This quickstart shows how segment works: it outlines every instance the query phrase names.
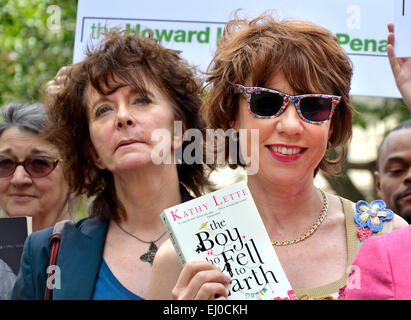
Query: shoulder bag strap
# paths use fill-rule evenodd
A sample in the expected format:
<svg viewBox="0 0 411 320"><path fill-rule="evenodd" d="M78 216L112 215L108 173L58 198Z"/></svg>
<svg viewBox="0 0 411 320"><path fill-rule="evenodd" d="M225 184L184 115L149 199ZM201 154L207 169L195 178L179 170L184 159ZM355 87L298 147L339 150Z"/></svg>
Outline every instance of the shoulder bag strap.
<svg viewBox="0 0 411 320"><path fill-rule="evenodd" d="M52 270L51 272L50 266L55 266L57 262L57 258L60 245L61 238L63 229L65 224L68 223L74 226L74 222L71 220L64 220L56 223L53 229L53 231L49 239L50 247L50 256L49 265L47 269L47 273L48 275L46 283L46 287L45 291L44 300L52 300L52 292L53 288L50 288L49 281L50 276L52 275Z"/></svg>

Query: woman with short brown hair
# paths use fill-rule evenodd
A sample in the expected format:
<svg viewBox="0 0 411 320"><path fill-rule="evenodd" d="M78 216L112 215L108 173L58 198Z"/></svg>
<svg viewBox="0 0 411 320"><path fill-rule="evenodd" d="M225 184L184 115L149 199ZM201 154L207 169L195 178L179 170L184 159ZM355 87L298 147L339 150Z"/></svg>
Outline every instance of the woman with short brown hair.
<svg viewBox="0 0 411 320"><path fill-rule="evenodd" d="M367 236L389 231L406 225L405 220L382 208L377 214L370 212L365 204L355 207L351 201L319 190L314 184L314 178L319 169L329 173L334 172L341 159L334 160L327 157L329 148L344 147L350 138L352 129L352 108L349 98L350 83L352 74L351 63L334 36L328 30L308 22L292 20L276 21L267 13L254 19L234 19L228 23L208 71L208 96L202 107L202 114L208 127L226 129L233 128L240 134L239 144L242 160L250 156L250 143L253 131L260 132L256 143L258 151L245 166L258 168L257 173L248 175L247 183L282 266L298 299L333 299L343 295L348 269L358 249L360 242ZM154 264L151 283L147 297L151 299L210 299L227 297L226 287L230 282L229 277L211 263L196 261L188 263L182 268L170 240L161 247ZM364 211L355 213L355 209Z"/></svg>
<svg viewBox="0 0 411 320"><path fill-rule="evenodd" d="M239 19L232 20L226 26L224 36L220 42L208 73L207 85L210 89L208 97L202 106L201 113L206 122L208 127L228 129L234 127L238 112L238 104L242 95L232 94L235 84L245 84L259 87L266 85L273 73L282 72L285 78L295 92L325 92L342 97L331 119L331 135L328 141L328 149L341 147L342 151L339 159L329 159L326 153L315 172L320 168L328 173L334 173L338 171L338 165L344 157L344 149L352 134L352 114L353 108L350 102L349 94L352 72L351 63L333 35L323 28L306 21L285 20L279 23L270 18L264 19L260 17L250 21Z"/></svg>

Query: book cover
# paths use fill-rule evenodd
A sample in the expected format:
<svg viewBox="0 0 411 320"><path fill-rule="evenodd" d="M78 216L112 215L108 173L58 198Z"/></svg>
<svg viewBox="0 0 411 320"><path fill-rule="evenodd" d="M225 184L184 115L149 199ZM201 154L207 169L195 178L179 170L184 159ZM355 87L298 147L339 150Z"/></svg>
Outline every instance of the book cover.
<svg viewBox="0 0 411 320"><path fill-rule="evenodd" d="M9 299L20 267L20 263L24 245L24 243L27 237L32 231L32 221L31 217L7 217L5 218L0 218L0 300L5 299Z"/></svg>
<svg viewBox="0 0 411 320"><path fill-rule="evenodd" d="M273 247L246 183L241 182L164 210L161 215L162 220L183 266L188 261L195 261L206 260L217 266L232 279L228 288L228 298L234 300L243 300L296 299L295 295L281 265Z"/></svg>

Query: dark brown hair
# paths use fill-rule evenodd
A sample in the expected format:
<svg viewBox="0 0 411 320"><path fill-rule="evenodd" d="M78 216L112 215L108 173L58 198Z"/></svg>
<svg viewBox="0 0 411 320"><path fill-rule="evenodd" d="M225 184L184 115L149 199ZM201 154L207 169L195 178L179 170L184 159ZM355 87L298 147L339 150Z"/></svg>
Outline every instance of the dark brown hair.
<svg viewBox="0 0 411 320"><path fill-rule="evenodd" d="M291 20L275 21L270 14L266 13L256 18L249 20L236 17L226 25L223 35L218 44L215 55L207 71L209 92L208 97L202 107L201 113L207 125L212 128L221 128L225 130L233 127L238 115L239 95L234 94L233 88L235 84L241 84L249 86L265 86L275 72L282 72L288 82L297 94L310 93L325 93L342 96L341 102L337 107L331 121L331 127L332 133L329 139L329 148L342 147L340 158L334 160L330 159L325 155L314 173L321 169L327 173L336 173L344 154L344 147L351 137L352 133L352 116L353 108L349 99L349 93L352 74L352 64L337 41L336 37L324 28L305 21Z"/></svg>
<svg viewBox="0 0 411 320"><path fill-rule="evenodd" d="M110 171L98 169L93 162L89 152L91 144L88 123L87 94L90 86L94 88L102 95L107 95L126 85L140 93L146 93L144 78L151 82L169 98L175 114L175 120L182 120L184 129L193 128L204 129L198 116L198 112L201 102L199 95L201 83L196 76L195 70L191 67L180 57L179 52L162 47L157 40L150 38L142 38L123 32L116 31L106 34L106 38L98 47L88 50L87 56L82 62L72 65L66 79L64 87L50 105L49 114L52 124L47 131L47 136L60 147L64 160L64 170L66 178L73 191L77 194L85 194L89 197L95 196L90 208L90 214L95 215L108 219L118 219L124 212L121 203L117 200L113 176ZM202 164L194 164L190 165L183 163L177 165L179 180L195 194L200 195L203 188L209 184ZM191 143L184 140L182 148Z"/></svg>

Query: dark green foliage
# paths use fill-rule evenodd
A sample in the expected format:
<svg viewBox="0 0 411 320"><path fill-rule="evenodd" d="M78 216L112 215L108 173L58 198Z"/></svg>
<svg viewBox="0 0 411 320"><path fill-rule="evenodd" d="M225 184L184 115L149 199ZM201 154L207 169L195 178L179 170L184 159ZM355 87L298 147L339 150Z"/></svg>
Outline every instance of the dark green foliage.
<svg viewBox="0 0 411 320"><path fill-rule="evenodd" d="M61 66L66 65L72 62L77 1L73 0L0 0L0 105L13 101L26 102L41 101L45 83L54 77Z"/></svg>

